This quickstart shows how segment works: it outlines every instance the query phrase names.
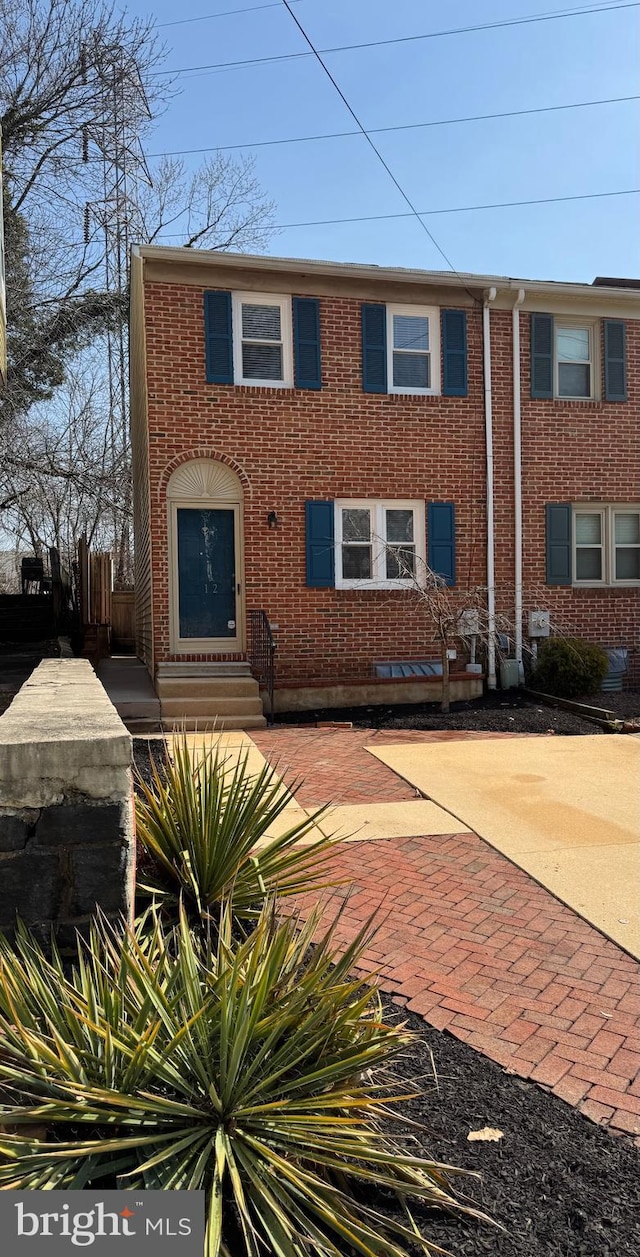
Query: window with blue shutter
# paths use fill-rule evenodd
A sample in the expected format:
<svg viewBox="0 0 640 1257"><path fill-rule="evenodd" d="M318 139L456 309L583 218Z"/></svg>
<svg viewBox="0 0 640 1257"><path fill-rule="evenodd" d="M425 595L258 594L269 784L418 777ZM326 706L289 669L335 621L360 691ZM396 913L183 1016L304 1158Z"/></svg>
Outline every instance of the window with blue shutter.
<svg viewBox="0 0 640 1257"><path fill-rule="evenodd" d="M572 508L570 504L546 504L546 581L547 585L572 585Z"/></svg>
<svg viewBox="0 0 640 1257"><path fill-rule="evenodd" d="M531 314L531 397L541 399L551 399L553 395L553 360L554 334L553 317L545 314Z"/></svg>
<svg viewBox="0 0 640 1257"><path fill-rule="evenodd" d="M604 320L605 380L605 400L612 402L625 402L627 398L626 375L626 330L624 321L614 320Z"/></svg>
<svg viewBox="0 0 640 1257"><path fill-rule="evenodd" d="M334 586L335 558L334 505L333 501L307 501L305 505L306 525L306 587L326 588Z"/></svg>
<svg viewBox="0 0 640 1257"><path fill-rule="evenodd" d="M233 384L232 314L231 305L231 293L223 291L209 291L204 294L205 343L206 351L206 376L207 382L226 384Z"/></svg>
<svg viewBox="0 0 640 1257"><path fill-rule="evenodd" d="M468 396L467 346L467 316L465 310L443 310L441 315L443 368L443 394L447 396Z"/></svg>
<svg viewBox="0 0 640 1257"><path fill-rule="evenodd" d="M386 308L385 304L362 304L362 349L363 391L370 393L386 393L387 389Z"/></svg>
<svg viewBox="0 0 640 1257"><path fill-rule="evenodd" d="M294 297L292 302L293 316L294 360L294 379L296 388L318 390L322 388L321 371L320 327L320 302L316 299Z"/></svg>
<svg viewBox="0 0 640 1257"><path fill-rule="evenodd" d="M447 585L451 586L455 585L456 575L455 532L455 503L430 502L427 506L428 565L431 571L444 578Z"/></svg>

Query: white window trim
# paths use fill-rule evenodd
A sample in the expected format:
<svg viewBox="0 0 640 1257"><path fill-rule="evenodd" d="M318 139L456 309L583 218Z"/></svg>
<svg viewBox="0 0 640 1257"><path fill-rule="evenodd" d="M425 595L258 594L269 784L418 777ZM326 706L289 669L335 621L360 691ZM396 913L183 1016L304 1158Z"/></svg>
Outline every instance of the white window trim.
<svg viewBox="0 0 640 1257"><path fill-rule="evenodd" d="M623 580L615 578L615 518L616 514L640 514L640 503L590 504L582 502L572 505L572 585L577 588L640 588L640 579ZM576 517L581 514L599 514L602 519L602 539L603 571L601 580L581 580L576 577Z"/></svg>
<svg viewBox="0 0 640 1257"><path fill-rule="evenodd" d="M441 391L440 340L440 310L436 307L428 307L412 305L388 304L386 308L387 366L387 392L391 394L426 396L439 395ZM426 317L429 321L429 348L431 372L431 386L427 388L417 388L397 387L393 385L393 318L395 314L413 317Z"/></svg>
<svg viewBox="0 0 640 1257"><path fill-rule="evenodd" d="M337 499L334 503L336 561L335 566L335 587L343 589L374 590L408 589L415 587L416 580L419 584L426 569L426 545L425 502L420 500L372 499ZM416 559L416 579L409 578L391 580L383 576L386 542L383 538L384 512L388 509L412 510L414 519L414 540ZM370 510L372 517L372 553L373 579L345 579L342 575L342 512L344 508Z"/></svg>
<svg viewBox="0 0 640 1257"><path fill-rule="evenodd" d="M279 388L293 388L292 306L290 296L268 292L234 292L232 296L233 360L234 366L234 384L248 387ZM281 330L283 354L283 380L245 378L242 373L242 346L243 342L242 329L242 303L253 304L278 305L281 313Z"/></svg>
<svg viewBox="0 0 640 1257"><path fill-rule="evenodd" d="M553 359L554 381L554 399L561 402L568 401L576 401L587 402L600 400L600 320L555 316L553 327ZM557 338L559 332L575 329L585 329L589 330L589 338L590 354L589 358L590 376L590 392L588 396L559 394L559 361L557 349Z"/></svg>

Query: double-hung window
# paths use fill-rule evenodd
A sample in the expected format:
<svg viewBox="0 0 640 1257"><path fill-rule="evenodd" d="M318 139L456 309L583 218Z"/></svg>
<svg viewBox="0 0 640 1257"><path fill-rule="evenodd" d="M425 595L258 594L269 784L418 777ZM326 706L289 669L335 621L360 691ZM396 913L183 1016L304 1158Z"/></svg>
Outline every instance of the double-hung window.
<svg viewBox="0 0 640 1257"><path fill-rule="evenodd" d="M589 399L593 397L594 373L593 367L594 345L594 328L588 325L577 325L556 321L555 326L556 376L556 396L560 398Z"/></svg>
<svg viewBox="0 0 640 1257"><path fill-rule="evenodd" d="M424 503L408 501L339 500L335 504L336 570L336 586L343 588L396 588L411 587L424 568L425 550Z"/></svg>
<svg viewBox="0 0 640 1257"><path fill-rule="evenodd" d="M387 324L387 358L390 368L388 386L390 392L409 394L435 394L440 392L440 363L439 314L437 310L424 307L388 305L386 310Z"/></svg>
<svg viewBox="0 0 640 1257"><path fill-rule="evenodd" d="M238 384L291 387L293 383L291 312L291 298L262 294L233 293L234 381Z"/></svg>
<svg viewBox="0 0 640 1257"><path fill-rule="evenodd" d="M610 585L640 582L640 507L599 506L599 507L574 507L574 584L579 585Z"/></svg>

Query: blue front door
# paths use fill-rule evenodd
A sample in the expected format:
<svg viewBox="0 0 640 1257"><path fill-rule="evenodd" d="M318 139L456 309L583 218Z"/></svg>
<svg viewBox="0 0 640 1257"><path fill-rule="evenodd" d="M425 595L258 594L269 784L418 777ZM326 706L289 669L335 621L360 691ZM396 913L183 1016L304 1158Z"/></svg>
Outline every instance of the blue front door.
<svg viewBox="0 0 640 1257"><path fill-rule="evenodd" d="M220 639L237 637L236 608L235 514L233 509L202 509L178 508L177 513L178 569L179 581L179 639Z"/></svg>

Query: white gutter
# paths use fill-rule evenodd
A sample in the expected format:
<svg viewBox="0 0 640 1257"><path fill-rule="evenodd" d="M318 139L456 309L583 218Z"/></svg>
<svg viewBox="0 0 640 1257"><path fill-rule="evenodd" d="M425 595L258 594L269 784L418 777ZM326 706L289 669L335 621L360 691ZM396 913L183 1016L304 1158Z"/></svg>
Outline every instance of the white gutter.
<svg viewBox="0 0 640 1257"><path fill-rule="evenodd" d="M512 312L513 380L513 436L514 458L515 570L515 656L519 666L518 670L519 678L522 668L523 569L522 528L522 469L521 446L521 386L520 363L520 308L525 298L525 290L522 286L518 291Z"/></svg>
<svg viewBox="0 0 640 1257"><path fill-rule="evenodd" d="M486 454L486 501L487 523L487 587L488 609L488 654L487 681L489 690L495 690L497 685L496 670L495 619L495 547L494 524L494 481L491 360L490 323L490 304L496 299L497 287L491 287L484 293L483 316L483 353Z"/></svg>

